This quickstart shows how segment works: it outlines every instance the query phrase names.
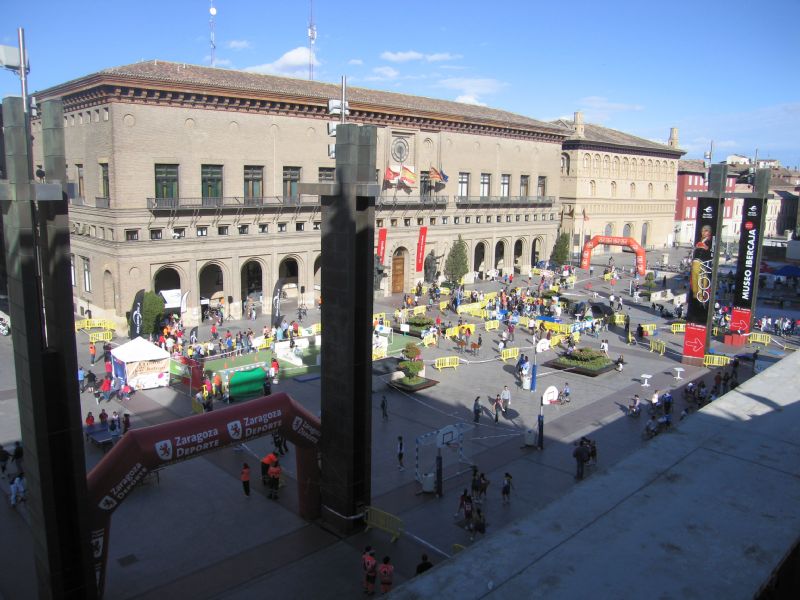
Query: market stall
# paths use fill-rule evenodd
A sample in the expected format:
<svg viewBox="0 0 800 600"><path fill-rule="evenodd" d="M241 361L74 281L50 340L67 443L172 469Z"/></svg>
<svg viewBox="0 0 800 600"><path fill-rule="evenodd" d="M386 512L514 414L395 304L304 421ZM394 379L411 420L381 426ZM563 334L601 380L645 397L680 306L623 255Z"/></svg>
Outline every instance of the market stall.
<svg viewBox="0 0 800 600"><path fill-rule="evenodd" d="M114 375L122 379L132 388L137 390L169 386L170 356L168 352L143 338L139 337L111 350L113 369Z"/></svg>

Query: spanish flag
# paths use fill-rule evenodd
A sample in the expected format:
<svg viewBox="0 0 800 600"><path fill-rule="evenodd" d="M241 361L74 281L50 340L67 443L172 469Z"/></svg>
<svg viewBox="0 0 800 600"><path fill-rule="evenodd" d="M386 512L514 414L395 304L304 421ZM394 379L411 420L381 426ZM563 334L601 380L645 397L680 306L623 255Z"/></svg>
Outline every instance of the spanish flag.
<svg viewBox="0 0 800 600"><path fill-rule="evenodd" d="M401 181L409 185L416 184L416 175L413 170L403 165L401 168L401 173L400 177Z"/></svg>
<svg viewBox="0 0 800 600"><path fill-rule="evenodd" d="M388 165L385 171L384 180L390 182L395 181L400 175L400 173L391 169Z"/></svg>
<svg viewBox="0 0 800 600"><path fill-rule="evenodd" d="M439 182L443 181L443 179L442 175L439 170L431 166L429 170L429 180L432 182L440 181Z"/></svg>

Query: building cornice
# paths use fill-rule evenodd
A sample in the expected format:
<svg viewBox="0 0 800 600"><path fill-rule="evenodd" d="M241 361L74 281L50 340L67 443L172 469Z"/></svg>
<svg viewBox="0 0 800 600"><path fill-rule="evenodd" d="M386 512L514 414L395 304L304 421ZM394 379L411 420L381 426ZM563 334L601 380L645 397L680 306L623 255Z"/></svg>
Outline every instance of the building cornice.
<svg viewBox="0 0 800 600"><path fill-rule="evenodd" d="M566 151L570 150L600 152L609 152L621 154L635 155L669 159L678 161L685 152L681 150L658 149L648 148L626 145L621 145L604 142L594 142L586 140L565 140L562 148Z"/></svg>

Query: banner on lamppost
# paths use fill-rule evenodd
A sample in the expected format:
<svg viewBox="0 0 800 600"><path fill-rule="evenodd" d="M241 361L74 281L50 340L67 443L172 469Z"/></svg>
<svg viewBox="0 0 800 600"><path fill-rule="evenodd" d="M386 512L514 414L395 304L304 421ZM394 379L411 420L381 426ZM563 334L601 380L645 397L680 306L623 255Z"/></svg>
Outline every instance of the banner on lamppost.
<svg viewBox="0 0 800 600"><path fill-rule="evenodd" d="M380 264L384 264L385 259L385 255L387 235L387 228L380 228L378 231L378 239L377 254L380 260Z"/></svg>
<svg viewBox="0 0 800 600"><path fill-rule="evenodd" d="M145 289L140 289L136 294L131 308L129 324L130 325L129 334L130 339L134 339L142 335L143 331L143 300L145 292Z"/></svg>
<svg viewBox="0 0 800 600"><path fill-rule="evenodd" d="M416 261L416 272L422 272L424 264L425 250L427 231L427 227L420 227L418 242L417 246Z"/></svg>
<svg viewBox="0 0 800 600"><path fill-rule="evenodd" d="M733 309L731 317L731 330L743 333L750 333L753 312L757 293L760 250L763 240L764 200L760 198L746 198L743 203L741 227L733 303Z"/></svg>
<svg viewBox="0 0 800 600"><path fill-rule="evenodd" d="M714 286L716 259L718 249L719 229L721 212L719 199L711 197L699 197L698 202L694 241L690 275L690 290L687 301L687 324L683 351L684 357L703 358L707 342L707 334L715 300Z"/></svg>

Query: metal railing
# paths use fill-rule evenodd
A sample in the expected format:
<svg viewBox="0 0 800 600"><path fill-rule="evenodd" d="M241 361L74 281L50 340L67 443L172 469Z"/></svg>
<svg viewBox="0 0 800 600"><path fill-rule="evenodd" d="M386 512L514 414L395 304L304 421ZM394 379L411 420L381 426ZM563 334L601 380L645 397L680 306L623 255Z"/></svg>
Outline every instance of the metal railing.
<svg viewBox="0 0 800 600"><path fill-rule="evenodd" d="M376 198L376 208L391 208L397 206L402 206L417 205L433 207L446 207L448 203L448 196L431 195L413 196L402 194L392 195L383 195Z"/></svg>
<svg viewBox="0 0 800 600"><path fill-rule="evenodd" d="M264 207L269 208L318 206L320 202L319 196L302 195L286 197L278 196L256 197L220 197L188 198L184 197L174 198L147 198L147 207L151 210L207 209L234 208L259 208Z"/></svg>
<svg viewBox="0 0 800 600"><path fill-rule="evenodd" d="M555 202L555 196L455 196L456 205L487 206L507 205L526 206L552 206Z"/></svg>

